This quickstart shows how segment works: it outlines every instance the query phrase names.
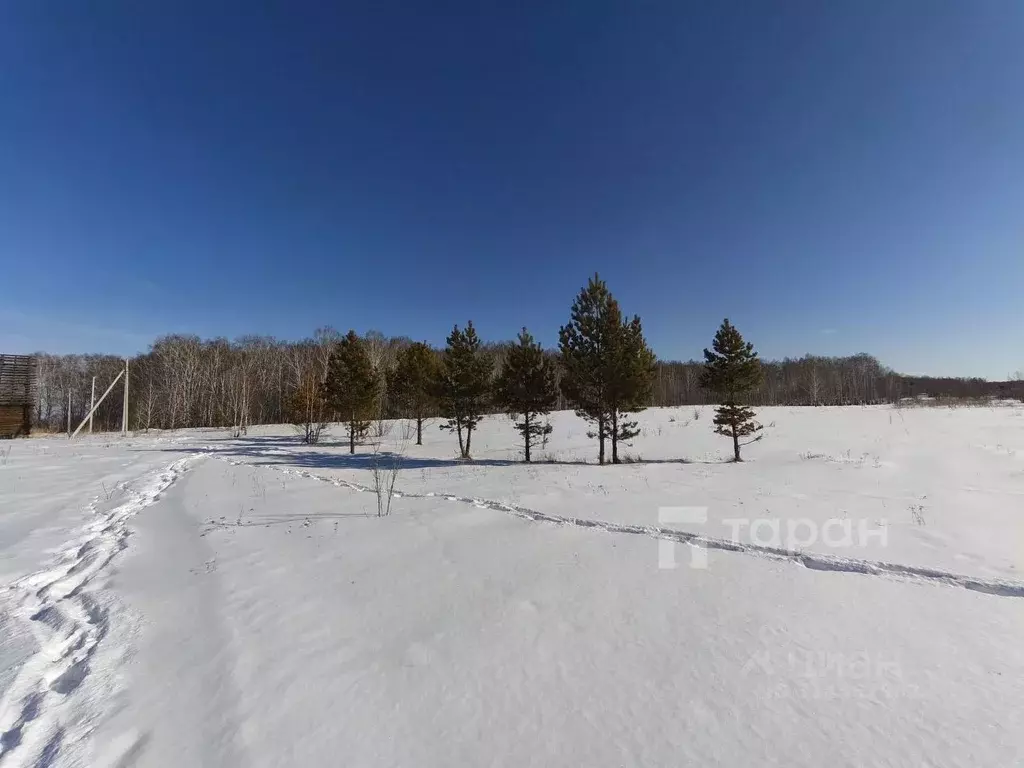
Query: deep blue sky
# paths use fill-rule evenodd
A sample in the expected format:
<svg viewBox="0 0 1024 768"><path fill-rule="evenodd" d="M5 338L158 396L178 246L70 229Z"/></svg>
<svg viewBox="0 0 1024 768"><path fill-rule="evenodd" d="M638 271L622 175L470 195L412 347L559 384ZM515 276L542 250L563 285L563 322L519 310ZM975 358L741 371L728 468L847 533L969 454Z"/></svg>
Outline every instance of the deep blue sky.
<svg viewBox="0 0 1024 768"><path fill-rule="evenodd" d="M640 313L651 345L665 359L698 357L725 315L768 357L869 352L903 372L1003 377L1024 363L1024 3L1011 0L883 0L752 2L472 2L258 3L12 0L0 4L0 351L138 351L166 331L233 337L247 332L302 338L324 323L441 342L453 323L473 319L485 339L511 338L524 323L546 344L554 344L575 292L598 269L628 313Z"/></svg>

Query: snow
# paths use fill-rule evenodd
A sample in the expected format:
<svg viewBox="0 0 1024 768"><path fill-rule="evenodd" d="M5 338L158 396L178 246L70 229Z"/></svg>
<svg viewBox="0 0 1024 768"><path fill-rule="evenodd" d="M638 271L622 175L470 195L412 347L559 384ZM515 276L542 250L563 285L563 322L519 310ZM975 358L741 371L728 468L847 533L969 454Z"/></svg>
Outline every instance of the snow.
<svg viewBox="0 0 1024 768"><path fill-rule="evenodd" d="M570 413L552 414L555 432L534 466L515 464L520 448L508 418L487 418L473 439L474 462L458 462L453 438L430 426L423 446L405 445L403 424L394 424L382 448L406 453L391 516L378 519L368 447L352 457L338 429L326 445L302 447L289 427L258 428L243 438L197 430L134 438L38 439L14 442L0 472L0 766L453 766L688 765L1009 766L1024 757L1024 417L1021 408L870 408L760 408L766 438L746 448L742 465L725 462L732 445L711 432L709 408L652 409L640 415L643 432L627 450L644 461L598 468L585 424Z"/></svg>

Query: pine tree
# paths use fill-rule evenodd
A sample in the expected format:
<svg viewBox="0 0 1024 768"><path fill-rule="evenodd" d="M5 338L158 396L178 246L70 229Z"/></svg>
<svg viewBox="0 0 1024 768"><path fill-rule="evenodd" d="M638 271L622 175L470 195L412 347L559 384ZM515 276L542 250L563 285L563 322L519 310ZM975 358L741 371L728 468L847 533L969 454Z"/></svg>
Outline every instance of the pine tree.
<svg viewBox="0 0 1024 768"><path fill-rule="evenodd" d="M367 431L379 397L380 381L368 355L362 339L352 330L340 340L330 357L324 387L326 399L341 421L347 424L351 454L355 452L356 438Z"/></svg>
<svg viewBox="0 0 1024 768"><path fill-rule="evenodd" d="M653 393L656 357L647 345L643 335L641 323L638 316L634 316L630 321L622 323L614 345L610 378L611 425L612 457L613 463L619 463L618 444L632 439L639 434L638 421L628 419L627 412L637 412L643 410L650 401Z"/></svg>
<svg viewBox="0 0 1024 768"><path fill-rule="evenodd" d="M754 420L755 412L740 402L745 395L759 386L763 379L761 364L751 343L745 342L738 330L725 319L715 336L712 350L704 349L705 365L701 385L721 397L721 405L717 408L714 420L715 432L733 439L735 462L741 462L740 438L755 434L763 428ZM759 436L750 442L760 440Z"/></svg>
<svg viewBox="0 0 1024 768"><path fill-rule="evenodd" d="M596 424L596 430L587 434L599 440L599 463L605 464L605 441L610 438L612 443L612 463L619 463L618 444L638 435L637 422L629 420L628 413L643 410L650 400L653 388L655 356L645 342L639 317L624 322L618 303L608 290L606 284L595 274L573 302L570 323L560 329L560 352L564 372L561 382L562 392L575 407L577 415Z"/></svg>
<svg viewBox="0 0 1024 768"><path fill-rule="evenodd" d="M518 337L518 344L509 348L504 365L495 385L496 402L514 419L520 415L523 420L515 422L515 427L523 437L525 463L531 462L531 445L536 439L545 437L553 431L550 424L540 423L538 417L548 414L557 402L557 394L554 365L544 354L543 350L524 327Z"/></svg>
<svg viewBox="0 0 1024 768"><path fill-rule="evenodd" d="M422 445L422 428L424 420L433 412L437 404L435 393L440 366L437 353L425 343L417 342L411 344L399 353L396 366L391 378L390 391L396 405L409 417L415 419L417 432L416 445Z"/></svg>
<svg viewBox="0 0 1024 768"><path fill-rule="evenodd" d="M441 430L455 431L458 436L461 458L470 459L471 435L490 400L491 388L491 362L480 349L480 341L471 321L463 331L456 325L447 340L447 346L443 353L441 370L436 392L443 412L449 420L440 426Z"/></svg>

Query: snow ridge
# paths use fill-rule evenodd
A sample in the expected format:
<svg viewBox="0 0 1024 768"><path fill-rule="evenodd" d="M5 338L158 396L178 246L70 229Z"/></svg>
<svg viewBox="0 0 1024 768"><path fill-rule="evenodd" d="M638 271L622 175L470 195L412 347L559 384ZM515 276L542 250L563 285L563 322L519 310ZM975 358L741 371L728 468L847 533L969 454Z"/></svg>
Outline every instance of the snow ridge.
<svg viewBox="0 0 1024 768"><path fill-rule="evenodd" d="M614 533L641 535L687 544L694 547L739 553L776 560L784 560L814 570L892 577L905 580L959 587L969 590L1002 597L1024 597L1024 582L1009 580L978 578L943 570L890 562L842 557L821 553L813 553L739 542L656 526L642 526L595 520L564 517L492 500L431 492L422 495L395 491L395 498L441 498L482 508L505 512L527 520L598 529ZM281 472L310 478L360 492L374 492L374 488L301 470L282 469ZM239 461L228 460L232 465L247 464Z"/></svg>
<svg viewBox="0 0 1024 768"><path fill-rule="evenodd" d="M183 458L134 482L135 489L125 484L119 488L129 498L105 512L98 496L87 507L97 518L82 529L72 545L56 556L50 567L0 588L0 596L13 599L15 615L28 623L40 649L27 660L0 703L0 766L7 768L50 765L61 751L89 732L88 713L81 712L72 695L91 673L90 660L110 629L109 612L87 587L126 544L129 519L156 500L198 457ZM75 732L71 733L67 722L76 721Z"/></svg>

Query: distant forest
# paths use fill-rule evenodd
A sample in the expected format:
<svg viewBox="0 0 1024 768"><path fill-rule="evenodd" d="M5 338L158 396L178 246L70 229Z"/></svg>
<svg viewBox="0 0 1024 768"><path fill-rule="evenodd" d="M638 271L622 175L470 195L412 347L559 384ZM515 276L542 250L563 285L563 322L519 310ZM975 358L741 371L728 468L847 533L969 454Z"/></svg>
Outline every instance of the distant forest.
<svg viewBox="0 0 1024 768"><path fill-rule="evenodd" d="M193 335L170 335L157 339L148 352L130 359L129 428L227 427L242 424L283 423L294 420L288 408L302 382L324 379L331 353L342 334L325 327L306 340L289 342L267 337L203 340ZM746 398L751 405L825 406L888 403L924 395L943 398L1024 397L1024 381L991 382L978 378L939 378L899 375L867 353L845 357L812 356L763 362L764 382ZM52 355L38 354L39 387L34 426L55 431L67 428L69 395L72 425L77 426L89 409L92 379L96 377L97 399L124 366L123 358L106 355ZM699 405L714 402L714 397L699 386L703 362L657 361L651 406ZM375 367L387 377L401 350L413 342L407 337L388 338L372 331L362 336ZM99 431L121 429L122 391L120 382L94 415L94 428ZM485 343L484 349L496 375L500 371L512 342ZM405 416L385 395L382 417ZM571 407L560 394L558 409ZM556 360L558 352L548 352Z"/></svg>

